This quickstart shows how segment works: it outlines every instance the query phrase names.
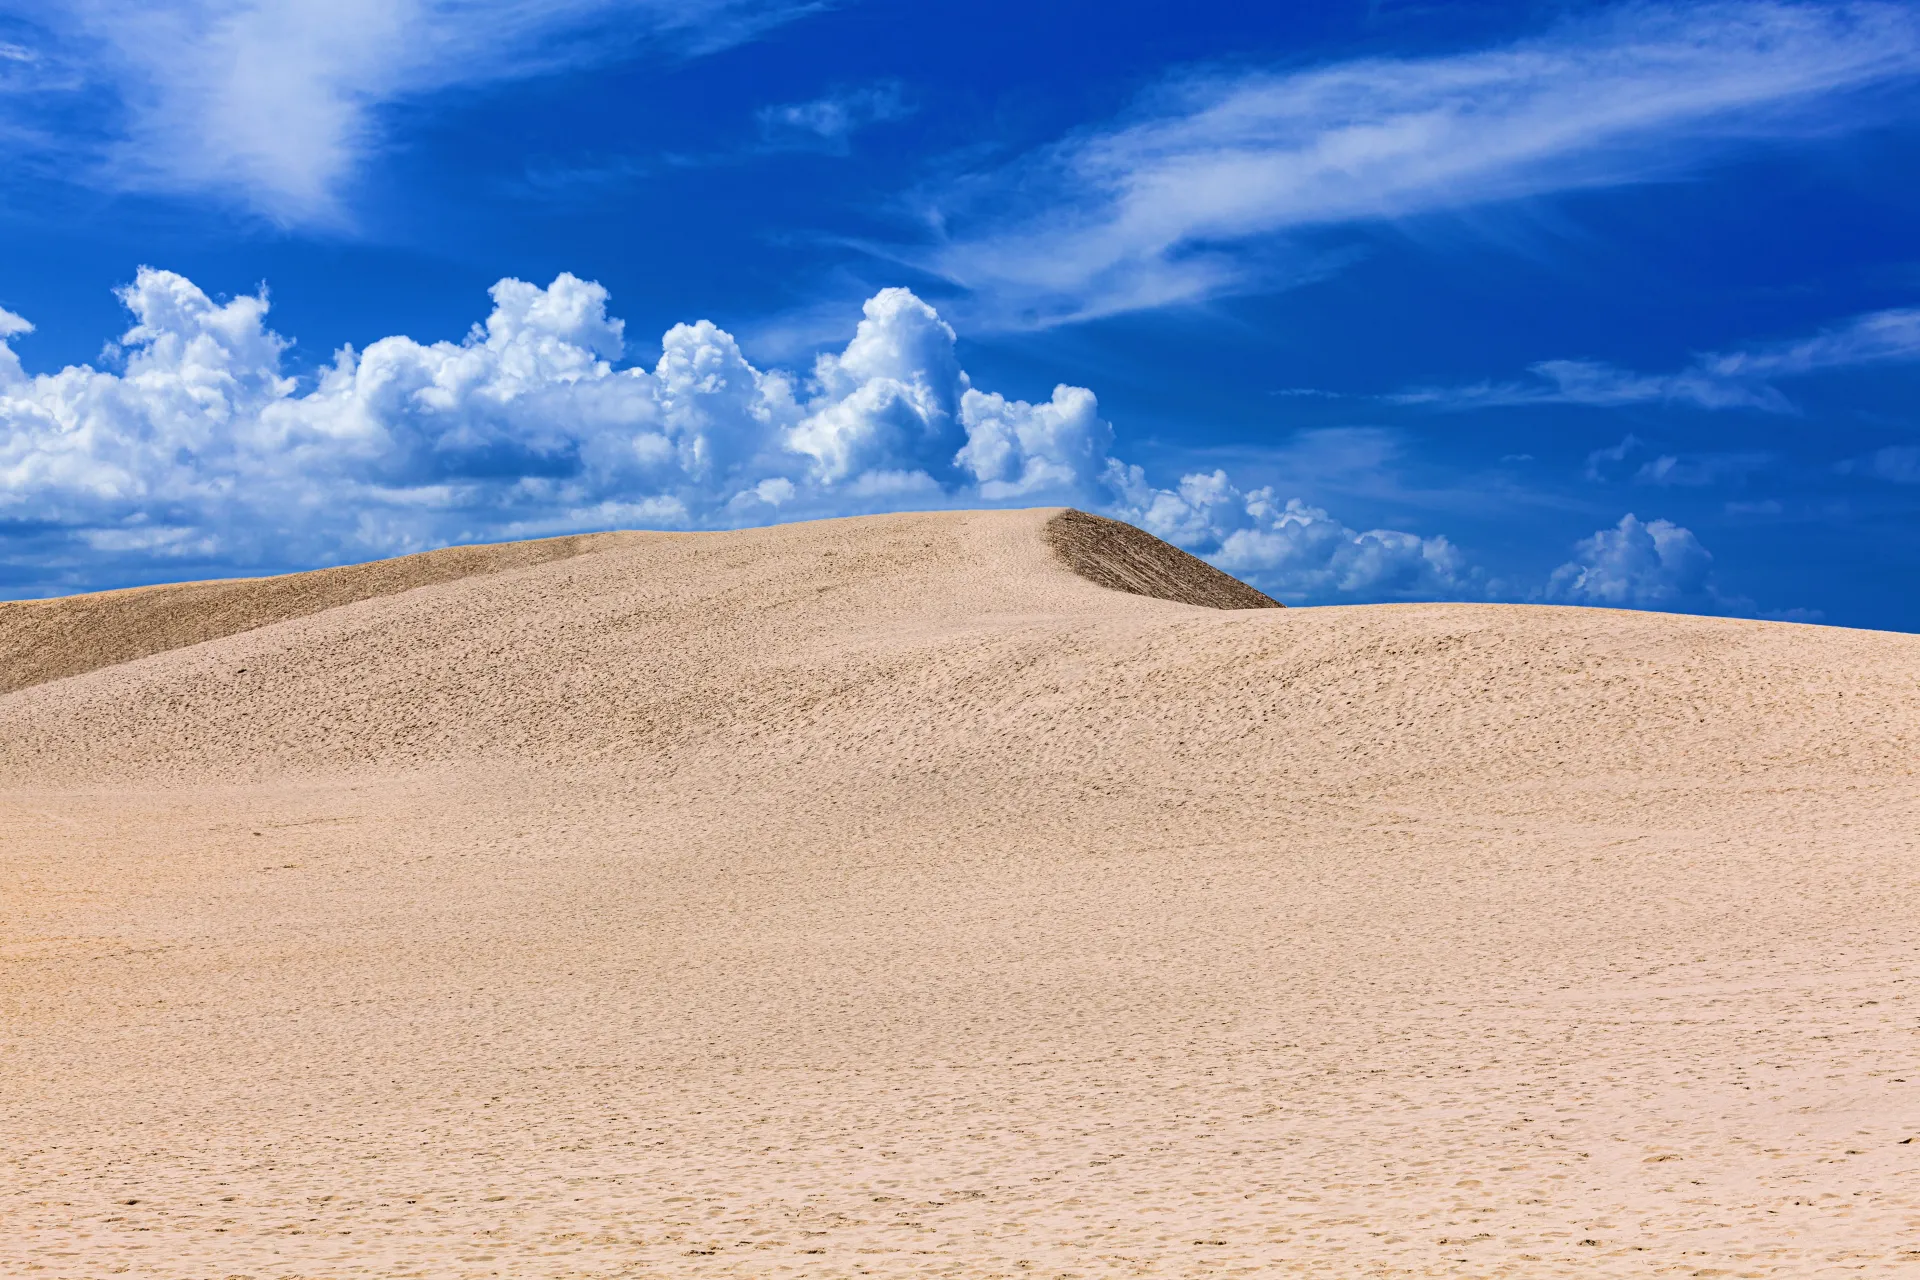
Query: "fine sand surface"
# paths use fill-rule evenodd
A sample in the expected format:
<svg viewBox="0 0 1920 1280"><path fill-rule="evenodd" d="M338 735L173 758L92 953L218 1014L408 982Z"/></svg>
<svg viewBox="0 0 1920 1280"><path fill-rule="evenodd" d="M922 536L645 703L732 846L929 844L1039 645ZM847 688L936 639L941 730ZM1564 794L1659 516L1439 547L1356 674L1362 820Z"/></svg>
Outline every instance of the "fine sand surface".
<svg viewBox="0 0 1920 1280"><path fill-rule="evenodd" d="M1155 543L1038 511L887 516L721 534L610 534L289 578L0 606L0 1264L4 1277L1396 1276L1920 1275L1920 636L1543 606L1423 605L1280 610L1239 592Z"/></svg>

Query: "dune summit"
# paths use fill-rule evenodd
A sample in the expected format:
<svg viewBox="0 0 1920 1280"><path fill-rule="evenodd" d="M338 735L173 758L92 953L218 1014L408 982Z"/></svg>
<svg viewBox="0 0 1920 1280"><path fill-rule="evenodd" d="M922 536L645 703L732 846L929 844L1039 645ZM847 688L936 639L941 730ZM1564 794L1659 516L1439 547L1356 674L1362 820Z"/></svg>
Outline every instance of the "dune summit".
<svg viewBox="0 0 1920 1280"><path fill-rule="evenodd" d="M714 534L621 533L447 552L313 574L0 606L0 1002L0 1273L43 1276L1402 1275L1885 1274L1920 1263L1920 1069L1916 1068L1920 636L1544 606L1412 605L1290 610L1124 525L1046 510L893 515Z"/></svg>

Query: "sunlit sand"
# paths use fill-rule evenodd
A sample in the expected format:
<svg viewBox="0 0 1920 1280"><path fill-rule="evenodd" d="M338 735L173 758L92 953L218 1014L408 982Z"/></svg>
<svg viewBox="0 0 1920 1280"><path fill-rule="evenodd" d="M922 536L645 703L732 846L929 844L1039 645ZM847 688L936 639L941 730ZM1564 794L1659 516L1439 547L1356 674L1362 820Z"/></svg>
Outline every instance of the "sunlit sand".
<svg viewBox="0 0 1920 1280"><path fill-rule="evenodd" d="M1572 608L1447 604L1283 610L1143 536L1050 511L877 516L730 533L605 535L455 552L313 575L0 606L0 1274L54 1277L918 1275L1881 1275L1920 1265L1920 944L1920 636Z"/></svg>

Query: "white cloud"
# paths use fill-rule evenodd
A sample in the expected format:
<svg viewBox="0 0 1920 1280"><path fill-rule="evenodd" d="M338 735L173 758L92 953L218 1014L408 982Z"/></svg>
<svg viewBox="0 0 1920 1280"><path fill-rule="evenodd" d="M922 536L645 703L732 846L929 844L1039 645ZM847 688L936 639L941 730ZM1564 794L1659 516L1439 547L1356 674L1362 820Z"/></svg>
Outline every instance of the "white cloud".
<svg viewBox="0 0 1920 1280"><path fill-rule="evenodd" d="M1108 509L1293 599L1482 595L1493 589L1447 541L1390 530L1354 531L1318 508L1235 487L1224 472L1190 475L1166 491L1112 454L1113 432L1089 389L1062 385L1036 403L975 387L957 360L954 329L907 289L885 289L868 300L850 342L817 358L809 375L753 367L731 335L706 320L672 327L652 368L620 367L627 338L602 286L564 274L544 288L509 278L492 287L492 313L462 341L424 344L400 335L345 349L304 385L287 374L264 294L216 302L182 275L144 268L120 295L135 322L116 344L124 366L28 375L4 340L31 328L22 318L0 311L0 527L11 531L0 560L29 585L104 585L165 571L152 566L187 561L221 570L331 562L442 545L609 527L709 527L909 507L1058 502Z"/></svg>
<svg viewBox="0 0 1920 1280"><path fill-rule="evenodd" d="M1577 544L1575 558L1552 572L1546 591L1546 599L1570 603L1625 608L1658 609L1711 608L1738 603L1723 599L1710 582L1712 557L1690 530L1659 518L1645 523L1629 512L1612 528L1600 530Z"/></svg>
<svg viewBox="0 0 1920 1280"><path fill-rule="evenodd" d="M945 470L966 439L957 415L959 398L969 384L954 355L955 333L932 308L903 288L884 289L866 302L854 339L841 355L824 354L815 361L814 380L821 390L807 416L786 435L791 448L811 458L815 477L829 483L905 461L908 471Z"/></svg>
<svg viewBox="0 0 1920 1280"><path fill-rule="evenodd" d="M1778 460L1775 454L1759 451L1659 454L1630 469L1635 455L1646 451L1646 442L1630 433L1616 444L1589 452L1583 472L1588 481L1603 482L1630 476L1634 483L1668 487L1703 487L1726 483L1741 485L1753 474L1774 466Z"/></svg>
<svg viewBox="0 0 1920 1280"><path fill-rule="evenodd" d="M8 343L11 338L33 332L34 326L19 315L0 307L0 387L20 381L25 377L17 355Z"/></svg>
<svg viewBox="0 0 1920 1280"><path fill-rule="evenodd" d="M1615 445L1596 449L1590 452L1585 460L1584 475L1588 480L1597 481L1608 479L1611 471L1623 464L1630 455L1644 444L1639 438L1630 433Z"/></svg>
<svg viewBox="0 0 1920 1280"><path fill-rule="evenodd" d="M1364 59L1304 70L1193 74L1162 88L1127 124L1070 138L1003 171L971 175L932 199L944 240L916 262L980 294L1007 322L1046 323L1198 298L1245 286L1265 271L1246 256L1249 245L1285 243L1287 233L1344 222L1401 218L1552 192L1672 176L1738 144L1864 124L1871 115L1841 100L1849 91L1920 72L1920 20L1909 6L1883 3L1617 6L1506 47L1424 59Z"/></svg>
<svg viewBox="0 0 1920 1280"><path fill-rule="evenodd" d="M1088 389L1057 385L1050 400L1036 405L969 388L962 395L961 417L969 440L956 456L956 461L973 475L985 500L1000 501L1071 487L1102 467L1113 438L1110 426L1098 416L1096 399Z"/></svg>
<svg viewBox="0 0 1920 1280"><path fill-rule="evenodd" d="M349 220L344 196L360 165L380 145L380 108L447 88L522 78L617 55L644 39L698 50L728 43L806 7L778 0L59 0L35 15L47 38L93 90L97 129L120 129L114 141L89 153L92 177L115 187L227 197L286 224L342 224Z"/></svg>
<svg viewBox="0 0 1920 1280"><path fill-rule="evenodd" d="M1635 481L1665 487L1702 487L1725 483L1742 484L1751 474L1771 467L1776 461L1774 455L1763 452L1730 452L1687 455L1660 455L1643 464L1634 475Z"/></svg>
<svg viewBox="0 0 1920 1280"><path fill-rule="evenodd" d="M762 108L755 114L764 140L770 147L820 149L844 153L852 134L873 125L901 119L913 113L899 82L885 81L874 85L837 91L805 102L774 105Z"/></svg>
<svg viewBox="0 0 1920 1280"><path fill-rule="evenodd" d="M1197 551L1222 568L1243 577L1284 600L1349 596L1369 598L1472 598L1496 594L1503 588L1473 567L1444 536L1428 538L1396 530L1355 531L1322 510L1294 498L1281 502L1269 486L1242 493L1222 471L1189 474L1172 490L1149 487L1140 468L1112 461L1108 481L1120 496L1118 515L1169 541Z"/></svg>
<svg viewBox="0 0 1920 1280"><path fill-rule="evenodd" d="M1699 355L1683 370L1665 374L1645 374L1590 360L1549 360L1529 367L1536 380L1528 382L1485 383L1453 388L1421 388L1387 397L1398 404L1427 404L1449 409L1513 405L1568 404L1609 407L1654 403L1682 403L1708 409L1744 408L1777 413L1797 413L1795 405L1772 383L1835 369L1920 361L1920 308L1899 308L1865 314L1809 337L1743 350Z"/></svg>

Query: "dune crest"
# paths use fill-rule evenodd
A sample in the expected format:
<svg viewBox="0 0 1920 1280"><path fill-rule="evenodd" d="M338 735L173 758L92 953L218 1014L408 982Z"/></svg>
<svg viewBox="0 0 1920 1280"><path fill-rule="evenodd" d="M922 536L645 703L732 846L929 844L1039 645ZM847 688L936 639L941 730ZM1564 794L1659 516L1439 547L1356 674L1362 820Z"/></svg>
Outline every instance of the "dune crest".
<svg viewBox="0 0 1920 1280"><path fill-rule="evenodd" d="M477 576L564 560L633 535L615 533L447 548L390 559L263 578L185 582L29 601L0 602L0 694L232 635L368 599ZM1283 607L1263 594L1189 554L1130 525L1067 508L1051 516L1045 526L1048 545L1077 574L1113 590L1219 609Z"/></svg>
<svg viewBox="0 0 1920 1280"><path fill-rule="evenodd" d="M1044 527L1048 544L1071 569L1089 580L1115 590L1215 609L1282 608L1279 602L1184 551L1133 526L1069 508L1052 517Z"/></svg>
<svg viewBox="0 0 1920 1280"><path fill-rule="evenodd" d="M246 631L363 600L471 576L544 563L582 553L595 544L594 535L492 545L448 548L391 559L270 577L167 584L41 600L0 602L0 694Z"/></svg>
<svg viewBox="0 0 1920 1280"><path fill-rule="evenodd" d="M1576 608L1445 604L1279 610L1125 526L1053 509L888 515L721 533L633 533L452 552L297 578L170 588L0 609L0 873L0 1006L8 1021L0 1089L1 1272L53 1277L950 1276L1880 1274L1912 1260L1920 1106L1913 1056L1920 905L1920 636Z"/></svg>

